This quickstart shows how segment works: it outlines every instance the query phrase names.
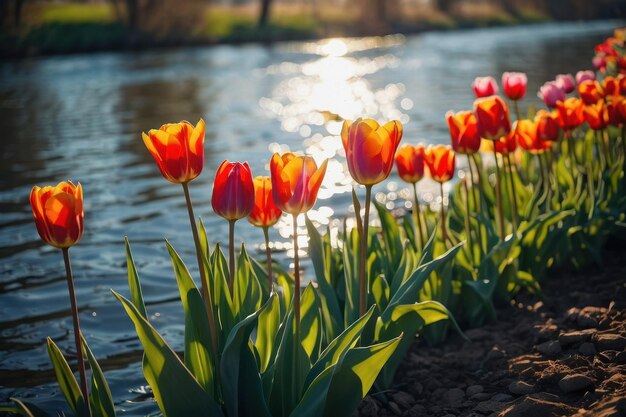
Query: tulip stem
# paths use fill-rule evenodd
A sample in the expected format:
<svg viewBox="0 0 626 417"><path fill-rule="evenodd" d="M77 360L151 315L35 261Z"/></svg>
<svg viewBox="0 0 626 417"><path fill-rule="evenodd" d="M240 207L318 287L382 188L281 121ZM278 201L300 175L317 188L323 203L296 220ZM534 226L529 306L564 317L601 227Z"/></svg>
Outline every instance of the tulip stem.
<svg viewBox="0 0 626 417"><path fill-rule="evenodd" d="M544 172L544 164L542 159L542 155L538 153L536 155L540 170L542 187L543 189L543 194L546 195L548 194L548 190L547 186L548 186L546 179L546 176ZM546 208L548 207L549 203L549 198L547 198L546 203Z"/></svg>
<svg viewBox="0 0 626 417"><path fill-rule="evenodd" d="M474 254L472 242L471 238L470 219L469 193L469 189L467 183L467 178L463 178L463 185L465 192L465 203L466 207L465 214L465 226L470 257L472 264L474 264Z"/></svg>
<svg viewBox="0 0 626 417"><path fill-rule="evenodd" d="M269 227L264 225L263 230L264 236L266 249L267 267L269 290L270 295L273 291L273 271L272 258L269 239Z"/></svg>
<svg viewBox="0 0 626 417"><path fill-rule="evenodd" d="M472 194L475 207L474 208L475 212L478 213L481 207L478 202L480 199L476 197L477 193L480 198L480 191L481 187L480 180L480 171L478 162L474 153L468 156L468 164L470 173L470 177L472 186ZM477 224L477 235L479 246L481 249L481 253L485 253L487 248L483 248L483 246L480 221ZM477 175L478 183L475 183L474 172L472 166L472 160L474 163Z"/></svg>
<svg viewBox="0 0 626 417"><path fill-rule="evenodd" d="M470 158L470 157L469 153L467 156L468 164L468 170L469 170L472 189L472 197L474 205L474 210L478 211L478 203L475 191L474 173L472 167L471 159L474 157Z"/></svg>
<svg viewBox="0 0 626 417"><path fill-rule="evenodd" d="M520 120L521 118L521 114L519 108L518 102L517 100L513 100L514 109L515 111L517 120Z"/></svg>
<svg viewBox="0 0 626 417"><path fill-rule="evenodd" d="M444 246L447 242L448 238L446 226L445 209L444 201L444 197L443 182L440 182L441 205L441 221L442 239L444 243Z"/></svg>
<svg viewBox="0 0 626 417"><path fill-rule="evenodd" d="M359 268L359 292L360 296L359 307L359 318L365 315L367 308L367 300L368 280L366 267L366 263L368 246L369 222L371 198L372 189L372 185L366 185L365 208L363 224L363 233L361 237L361 244Z"/></svg>
<svg viewBox="0 0 626 417"><path fill-rule="evenodd" d="M412 183L413 187L414 195L414 209L413 209L415 220L415 236L416 242L419 246L419 250L421 251L426 243L423 234L422 226L421 221L421 212L418 195L416 182Z"/></svg>
<svg viewBox="0 0 626 417"><path fill-rule="evenodd" d="M298 240L297 219L298 214L293 214L293 228L294 250L294 304L295 324L295 328L296 340L299 344L299 340L300 314L300 277L299 254Z"/></svg>
<svg viewBox="0 0 626 417"><path fill-rule="evenodd" d="M502 203L500 174L500 170L498 162L497 153L495 149L495 142L493 151L496 169L496 201L498 213L500 234L501 240L504 240L505 236L505 229L503 209Z"/></svg>
<svg viewBox="0 0 626 417"><path fill-rule="evenodd" d="M76 349L81 391L89 417L91 413L89 401L89 394L87 384L85 365L81 340L81 333L78 312L77 302L75 294L74 283L69 254L69 248L62 248L66 272L73 321L75 345Z"/></svg>
<svg viewBox="0 0 626 417"><path fill-rule="evenodd" d="M235 228L235 224L236 220L229 220L229 272L230 270L229 277L229 287L231 298L234 292L235 272L235 246L234 240Z"/></svg>
<svg viewBox="0 0 626 417"><path fill-rule="evenodd" d="M511 162L510 154L506 153L505 168L508 168L509 174L509 180L511 191L510 198L512 202L512 215L513 231L515 232L517 228L518 222L518 215L517 198L516 196L517 194L514 182L513 173L514 175L512 160Z"/></svg>
<svg viewBox="0 0 626 417"><path fill-rule="evenodd" d="M189 218L195 245L197 261L200 275L202 295L204 299L206 307L212 346L214 355L218 355L218 343L216 327L214 317L214 312L208 280L206 278L205 266L201 249L200 241L189 191L188 183L186 182L181 184L184 191Z"/></svg>

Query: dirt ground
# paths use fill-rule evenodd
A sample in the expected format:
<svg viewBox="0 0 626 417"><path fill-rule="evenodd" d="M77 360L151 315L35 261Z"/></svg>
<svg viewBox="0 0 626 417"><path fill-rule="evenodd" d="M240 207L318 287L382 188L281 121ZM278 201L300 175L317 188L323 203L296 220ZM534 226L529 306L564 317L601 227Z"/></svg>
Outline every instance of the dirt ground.
<svg viewBox="0 0 626 417"><path fill-rule="evenodd" d="M518 417L587 416L626 417L626 260L623 242L620 247L606 250L604 267L591 267L584 271L556 271L542 284L543 298L521 293L510 305L498 309L498 321L466 332L470 343L455 334L439 347L429 347L422 341L417 340L400 368L392 390L382 393L372 393L361 405L358 415L362 417L387 416L432 417L481 417L485 416Z"/></svg>

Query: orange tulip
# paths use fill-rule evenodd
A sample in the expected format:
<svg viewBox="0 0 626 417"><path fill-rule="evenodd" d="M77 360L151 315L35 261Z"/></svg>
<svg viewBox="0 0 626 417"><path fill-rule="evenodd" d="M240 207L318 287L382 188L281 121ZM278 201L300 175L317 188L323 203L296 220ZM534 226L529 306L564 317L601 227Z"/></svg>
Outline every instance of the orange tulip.
<svg viewBox="0 0 626 417"><path fill-rule="evenodd" d="M30 195L30 202L38 233L43 241L57 248L67 248L77 243L82 238L84 217L83 206L83 194L80 182L76 187L72 181L58 183L55 187L49 186L42 187L34 186Z"/></svg>
<svg viewBox="0 0 626 417"><path fill-rule="evenodd" d="M517 136L514 127L507 135L503 137L496 141L494 141L495 151L500 154L506 155L515 151L517 147Z"/></svg>
<svg viewBox="0 0 626 417"><path fill-rule="evenodd" d="M455 169L455 153L451 147L452 146L439 144L440 145L429 145L425 151L425 159L432 179L440 183L448 182L454 175Z"/></svg>
<svg viewBox="0 0 626 417"><path fill-rule="evenodd" d="M608 101L606 106L608 115L609 123L611 125L620 127L626 125L626 98L621 96L616 96Z"/></svg>
<svg viewBox="0 0 626 417"><path fill-rule="evenodd" d="M286 212L292 214L298 214L308 211L315 203L317 195L325 174L327 165L327 159L319 168L311 156L298 156L293 153L285 153L282 156L275 152L270 162L270 167L273 199L277 207Z"/></svg>
<svg viewBox="0 0 626 417"><path fill-rule="evenodd" d="M609 123L609 114L604 100L599 100L597 103L584 106L583 111L585 119L589 125L590 128L594 130L601 130L607 127Z"/></svg>
<svg viewBox="0 0 626 417"><path fill-rule="evenodd" d="M421 143L416 146L410 145L406 145L400 148L396 154L395 160L398 173L402 180L409 183L415 183L421 180L424 175L424 160L425 148Z"/></svg>
<svg viewBox="0 0 626 417"><path fill-rule="evenodd" d="M173 183L186 183L198 177L202 171L204 159L204 148L205 122L201 119L195 127L185 120L179 123L165 124L158 129L151 129L148 134L142 133L144 143L154 158L164 178Z"/></svg>
<svg viewBox="0 0 626 417"><path fill-rule="evenodd" d="M545 110L541 109L536 114L534 119L537 127L537 135L540 140L544 142L551 142L556 141L559 137L560 132L560 128L557 120L558 116L553 112L549 112Z"/></svg>
<svg viewBox="0 0 626 417"><path fill-rule="evenodd" d="M233 162L226 160L218 167L215 177L212 197L211 201L214 212L227 220L237 220L249 215L254 206L255 200L255 194L251 171L247 163Z"/></svg>
<svg viewBox="0 0 626 417"><path fill-rule="evenodd" d="M282 212L275 204L272 194L272 183L270 177L264 176L258 176L253 179L255 197L254 198L254 206L247 219L255 226L262 227L268 227L274 225L281 216Z"/></svg>
<svg viewBox="0 0 626 417"><path fill-rule="evenodd" d="M536 154L541 153L550 146L550 142L544 142L538 134L537 123L534 121L523 119L522 120L516 121L512 131L515 132L516 139L520 146L531 153Z"/></svg>
<svg viewBox="0 0 626 417"><path fill-rule="evenodd" d="M584 122L583 103L580 99L572 97L562 101L557 102L558 119L559 126L563 129L568 131L579 126Z"/></svg>
<svg viewBox="0 0 626 417"><path fill-rule="evenodd" d="M603 96L602 88L598 82L594 80L587 80L578 85L578 92L580 97L585 104L595 104Z"/></svg>
<svg viewBox="0 0 626 417"><path fill-rule="evenodd" d="M348 120L344 121L341 135L350 173L354 180L363 185L373 185L381 182L387 178L392 170L395 153L402 137L403 129L402 124L398 121L392 121L382 125L371 119L358 119L353 122Z"/></svg>
<svg viewBox="0 0 626 417"><path fill-rule="evenodd" d="M474 103L474 109L478 124L478 130L481 137L495 141L506 135L510 132L511 126L509 115L509 110L507 105L499 96L494 96L478 99Z"/></svg>
<svg viewBox="0 0 626 417"><path fill-rule="evenodd" d="M463 154L472 154L479 151L481 140L478 130L478 126L476 117L471 111L464 111L456 113L456 114L451 111L446 113L446 118L451 138L452 146L455 152Z"/></svg>
<svg viewBox="0 0 626 417"><path fill-rule="evenodd" d="M620 81L616 78L612 76L608 76L603 79L602 86L604 93L604 97L618 95L620 94Z"/></svg>

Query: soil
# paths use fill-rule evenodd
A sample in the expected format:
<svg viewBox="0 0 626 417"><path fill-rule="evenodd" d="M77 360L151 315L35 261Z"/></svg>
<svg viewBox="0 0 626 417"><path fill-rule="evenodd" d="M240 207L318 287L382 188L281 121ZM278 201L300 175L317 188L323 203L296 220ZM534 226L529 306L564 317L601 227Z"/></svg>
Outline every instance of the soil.
<svg viewBox="0 0 626 417"><path fill-rule="evenodd" d="M430 347L418 339L400 367L392 389L383 393L372 393L361 404L358 415L362 417L387 416L434 417L481 417L485 416L514 417L589 416L626 417L626 264L624 246L606 251L604 268L595 267L581 272L554 271L542 286L543 296L520 294L507 306L499 308L497 322L465 331L471 343L454 334L440 346Z"/></svg>

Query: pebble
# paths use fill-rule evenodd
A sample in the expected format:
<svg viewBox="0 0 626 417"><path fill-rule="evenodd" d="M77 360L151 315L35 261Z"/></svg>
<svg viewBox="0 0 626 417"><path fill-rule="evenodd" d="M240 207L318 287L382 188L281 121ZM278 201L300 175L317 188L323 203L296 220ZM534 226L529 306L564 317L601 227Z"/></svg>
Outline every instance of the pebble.
<svg viewBox="0 0 626 417"><path fill-rule="evenodd" d="M483 329L479 328L473 328L475 329L470 329L465 332L465 334L470 340L475 341L483 340L487 339L491 339L493 335L489 332Z"/></svg>
<svg viewBox="0 0 626 417"><path fill-rule="evenodd" d="M558 338L559 341L562 346L566 346L579 343L588 341L591 337L596 331L595 329L588 329L581 331L574 331L565 333L561 333Z"/></svg>
<svg viewBox="0 0 626 417"><path fill-rule="evenodd" d="M485 360L486 361L496 360L501 359L505 357L505 353L497 346L494 346L487 354Z"/></svg>
<svg viewBox="0 0 626 417"><path fill-rule="evenodd" d="M621 351L623 352L620 352L615 356L614 361L618 364L622 365L626 364L626 351Z"/></svg>
<svg viewBox="0 0 626 417"><path fill-rule="evenodd" d="M379 407L377 403L373 399L369 397L365 397L359 409L360 416L367 417L375 417L379 415Z"/></svg>
<svg viewBox="0 0 626 417"><path fill-rule="evenodd" d="M537 350L538 351L543 354L547 356L554 356L560 353L561 353L562 349L560 344L559 341L549 341L540 344L536 346Z"/></svg>
<svg viewBox="0 0 626 417"><path fill-rule="evenodd" d="M513 399L513 398L511 395L503 393L498 393L491 398L492 401L503 402L509 401Z"/></svg>
<svg viewBox="0 0 626 417"><path fill-rule="evenodd" d="M626 346L626 338L617 334L604 334L600 335L596 335L595 342L597 349L601 351L610 350L615 350L619 351L623 350Z"/></svg>
<svg viewBox="0 0 626 417"><path fill-rule="evenodd" d="M472 385L466 388L466 395L469 397L471 397L476 394L481 393L484 391L484 387L481 385Z"/></svg>
<svg viewBox="0 0 626 417"><path fill-rule="evenodd" d="M453 405L460 404L463 400L465 396L465 392L462 389L458 388L453 388L449 390L444 394L442 399L448 404L446 405Z"/></svg>
<svg viewBox="0 0 626 417"><path fill-rule="evenodd" d="M559 387L563 392L568 393L582 390L588 388L593 387L594 381L590 377L580 374L572 374L566 376L559 381Z"/></svg>
<svg viewBox="0 0 626 417"><path fill-rule="evenodd" d="M534 386L523 381L516 381L512 383L508 386L509 393L510 392L516 395L525 395L534 392Z"/></svg>
<svg viewBox="0 0 626 417"><path fill-rule="evenodd" d="M405 409L409 409L415 403L415 399L413 395L410 394L405 392L400 391L393 394L392 397L395 403L396 403L400 406Z"/></svg>
<svg viewBox="0 0 626 417"><path fill-rule="evenodd" d="M539 338L542 340L547 340L551 339L556 336L557 332L558 332L558 328L556 325L552 324L547 324L543 326L542 325L538 333Z"/></svg>
<svg viewBox="0 0 626 417"><path fill-rule="evenodd" d="M593 343L589 342L582 343L578 350L580 354L587 356L591 356L596 355L597 351Z"/></svg>
<svg viewBox="0 0 626 417"><path fill-rule="evenodd" d="M393 411L393 413L399 416L403 415L402 414L402 411L398 405L395 402L391 401L388 404L389 408Z"/></svg>
<svg viewBox="0 0 626 417"><path fill-rule="evenodd" d="M491 400L487 401L482 401L475 407L473 411L484 414L491 413L499 411L506 406L502 402Z"/></svg>
<svg viewBox="0 0 626 417"><path fill-rule="evenodd" d="M408 417L418 417L422 415L426 412L426 408L422 405L420 404L416 404L410 408L405 414Z"/></svg>
<svg viewBox="0 0 626 417"><path fill-rule="evenodd" d="M591 317L587 315L579 314L577 320L577 324L579 327L586 328L594 328L598 326L598 321L594 318Z"/></svg>
<svg viewBox="0 0 626 417"><path fill-rule="evenodd" d="M493 393L489 393L481 392L482 393L478 393L471 396L471 399L477 401L484 401L490 399L493 395Z"/></svg>

